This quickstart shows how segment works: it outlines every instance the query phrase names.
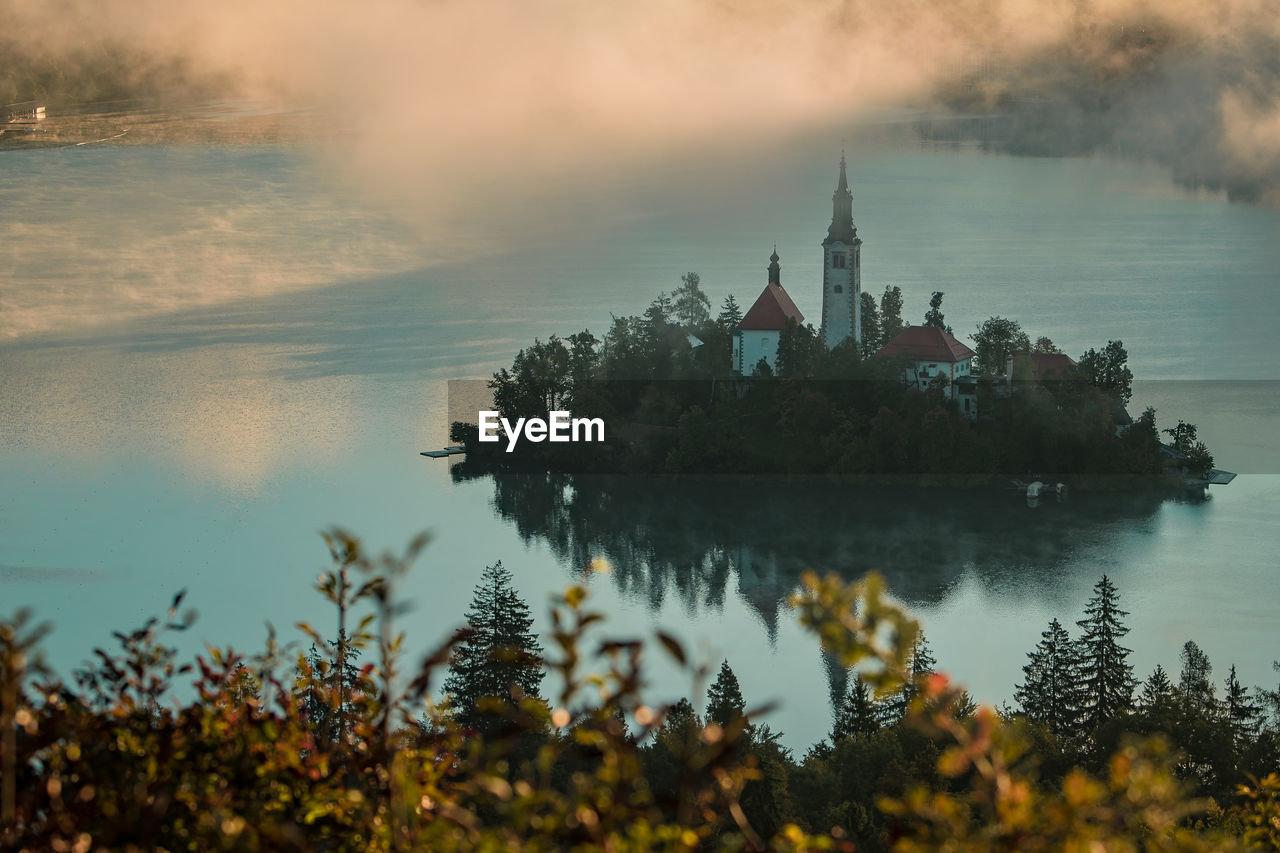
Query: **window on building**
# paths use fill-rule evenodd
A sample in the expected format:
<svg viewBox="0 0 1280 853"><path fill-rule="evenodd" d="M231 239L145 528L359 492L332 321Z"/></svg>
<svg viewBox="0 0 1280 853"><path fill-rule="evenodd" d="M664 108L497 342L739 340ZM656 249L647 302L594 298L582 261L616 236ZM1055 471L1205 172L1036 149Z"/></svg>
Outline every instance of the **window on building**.
<svg viewBox="0 0 1280 853"><path fill-rule="evenodd" d="M845 253L837 252L832 254L832 267L838 269L844 269L846 266L846 258Z"/></svg>
<svg viewBox="0 0 1280 853"><path fill-rule="evenodd" d="M837 284L833 286L833 292L838 293L842 293L843 289L842 285Z"/></svg>

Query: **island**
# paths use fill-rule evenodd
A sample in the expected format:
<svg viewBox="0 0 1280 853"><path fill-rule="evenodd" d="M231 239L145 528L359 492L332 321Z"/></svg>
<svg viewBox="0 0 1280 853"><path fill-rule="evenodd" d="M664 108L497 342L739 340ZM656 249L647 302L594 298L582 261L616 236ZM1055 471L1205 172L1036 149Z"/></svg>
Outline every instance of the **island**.
<svg viewBox="0 0 1280 853"><path fill-rule="evenodd" d="M1111 340L1072 359L1044 335L1033 339L1016 320L993 315L972 332L973 349L957 339L942 310L944 293L935 291L920 325L904 323L902 289L887 285L878 299L861 288L861 240L852 219L852 196L842 155L828 234L823 241L822 317L818 328L807 322L784 287L777 247L770 255L763 289L745 313L731 294L714 317L697 273L689 272L672 292L659 294L641 316L615 316L603 339L588 331L536 340L489 380L495 412L512 421L563 412L607 424L603 442L483 441L478 423L454 422L449 439L477 467L619 473L706 474L778 474L893 477L920 484L1062 483L1090 489L1173 488L1229 481L1191 424L1181 421L1161 433L1152 408L1132 418L1127 410L1133 378L1123 341Z"/></svg>

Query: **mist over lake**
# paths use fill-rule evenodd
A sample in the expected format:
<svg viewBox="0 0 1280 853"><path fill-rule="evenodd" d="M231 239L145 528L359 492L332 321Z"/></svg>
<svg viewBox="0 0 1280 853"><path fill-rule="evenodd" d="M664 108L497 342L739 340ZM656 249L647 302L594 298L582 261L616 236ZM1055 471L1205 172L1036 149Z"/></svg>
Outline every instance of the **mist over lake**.
<svg viewBox="0 0 1280 853"><path fill-rule="evenodd" d="M1280 384L1273 380L1272 326L1280 315L1280 211L1179 189L1164 168L1104 159L1014 158L918 143L907 122L850 139L849 168L867 292L901 286L907 322L920 322L932 290L944 291L946 318L962 340L988 315L1008 316L1072 354L1122 338L1137 378L1131 413L1155 405L1160 428L1193 421L1221 467L1242 475L1204 500L1082 495L1030 509L1018 494L937 490L849 491L828 483L452 477L448 462L417 456L446 440L446 381L487 376L535 337L607 328L611 314L636 313L694 269L712 299L754 300L775 243L786 288L809 319L820 315L821 250L839 151L839 133L746 151L694 156L657 178L569 179L546 196L547 219L476 232L429 228L333 177L311 150L283 145L104 146L0 153L0 613L28 604L57 627L45 648L64 674L114 631L137 626L184 587L202 618L180 645L227 644L251 652L264 642L266 619L292 639L294 621L330 619L310 585L328 556L316 531L339 523L376 550L401 548L420 529L436 535L402 592L416 607L403 621L412 649L426 649L458 626L482 568L501 559L540 618L549 594L585 579L616 635L671 628L711 663L729 657L749 701L784 700L771 724L800 749L829 730L828 665L780 604L803 566L854 576L875 567L922 622L940 663L985 702L1007 701L1029 651L1051 617L1073 623L1101 573L1113 577L1129 616L1136 674L1174 667L1182 642L1196 639L1221 675L1234 662L1245 684L1275 684L1270 662L1280 657L1274 550L1280 530ZM655 698L673 698L693 689L652 659ZM584 573L590 556L608 557L611 574Z"/></svg>

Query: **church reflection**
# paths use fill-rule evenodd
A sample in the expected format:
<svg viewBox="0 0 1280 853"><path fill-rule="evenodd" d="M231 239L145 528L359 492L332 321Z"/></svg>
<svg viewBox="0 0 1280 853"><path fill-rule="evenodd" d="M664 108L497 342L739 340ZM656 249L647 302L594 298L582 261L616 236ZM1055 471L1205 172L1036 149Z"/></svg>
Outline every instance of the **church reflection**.
<svg viewBox="0 0 1280 853"><path fill-rule="evenodd" d="M672 595L689 611L722 608L732 590L757 612L773 641L788 596L804 570L834 571L850 580L874 569L884 574L894 595L909 605L936 605L965 572L994 587L1016 581L1051 588L1063 582L1063 569L1083 543L1096 543L1143 525L1155 514L1164 496L1151 492L1077 495L1031 508L1019 492L875 484L846 485L817 478L685 478L478 471L462 461L451 468L455 481L492 478L494 512L514 523L522 540L545 542L559 561L586 578L592 559L603 557L612 564L611 580L625 597L644 601L655 611Z"/></svg>

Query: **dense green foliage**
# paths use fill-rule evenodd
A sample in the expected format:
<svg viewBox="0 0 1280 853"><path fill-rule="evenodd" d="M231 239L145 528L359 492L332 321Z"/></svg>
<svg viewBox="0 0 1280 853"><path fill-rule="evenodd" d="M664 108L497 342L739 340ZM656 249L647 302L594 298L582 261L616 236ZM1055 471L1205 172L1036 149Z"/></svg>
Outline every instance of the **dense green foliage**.
<svg viewBox="0 0 1280 853"><path fill-rule="evenodd" d="M476 589L471 608L466 615L467 630L454 648L443 690L451 699L455 719L466 729L492 737L503 729L509 714L487 707L491 703L505 703L515 708L526 698L537 699L544 674L541 663L543 650L532 630L533 619L527 606L512 588L510 574L499 562L486 568Z"/></svg>
<svg viewBox="0 0 1280 853"><path fill-rule="evenodd" d="M269 641L264 652L249 657L215 647L185 664L164 638L191 625L176 599L167 617L116 637L120 651L98 650L72 683L61 681L40 664L38 646L44 632L23 615L0 626L0 845L13 850L487 850L508 849L711 850L994 850L1273 850L1280 841L1280 777L1249 783L1244 771L1275 771L1277 734L1231 675L1224 700L1204 707L1206 662L1187 652L1184 685L1154 691L1161 697L1067 747L1037 725L976 708L933 667L916 625L891 603L878 576L853 583L807 575L791 603L837 665L854 670L854 704L873 710L908 695L901 719L838 719L834 737L797 760L743 700L727 661L720 668L704 719L688 701L652 708L642 700L644 642L601 636L584 588L572 587L554 603L544 666L558 681L556 695L541 701L519 686L519 674L489 710L506 723L489 734L460 726L461 705L422 705L437 672L478 639L498 589L507 611L522 612L505 574L491 567L477 587L471 634L458 634L404 674L394 585L426 541L420 538L401 556L369 557L354 538L336 531L328 536L335 563L316 587L338 610L338 643L326 643L311 626L301 626L328 666ZM659 632L657 646L697 681L707 676L676 640ZM355 670L339 665L349 646L371 661ZM1219 739L1208 722L1239 720ZM509 669L511 660L491 654L488 666ZM327 724L304 710L327 705ZM1180 707L1198 692L1194 719ZM347 632L346 618L369 611Z"/></svg>
<svg viewBox="0 0 1280 853"><path fill-rule="evenodd" d="M510 370L498 370L491 382L496 408L511 421L569 409L576 417L599 418L607 425L604 444L521 443L509 454L506 441L479 444L477 429L458 426L451 435L466 444L471 457L492 466L636 473L806 473L836 475L928 475L936 478L1097 475L1115 481L1110 475L1170 484L1179 482L1161 448L1152 409L1127 428L1120 428L1132 378L1121 342L1082 355L1082 367L1039 381L1004 381L1006 355L1031 348L1029 336L1013 321L993 316L975 332L979 367L991 374L977 384L977 417L967 416L949 394L944 377L930 382L904 382L904 360L870 354L901 328L901 290L887 287L878 305L864 293L862 322L867 339L861 352L849 341L829 350L811 326L790 323L781 331L775 369L759 363L747 378L730 371L732 333L742 313L731 296L713 320L696 273L688 273L672 298L662 293L641 316L616 317L602 341L589 331L535 342L517 354ZM927 321L944 328L940 293L934 293ZM1056 351L1049 338L1039 338L1036 351ZM1208 466L1197 456L1190 472L1199 476Z"/></svg>

